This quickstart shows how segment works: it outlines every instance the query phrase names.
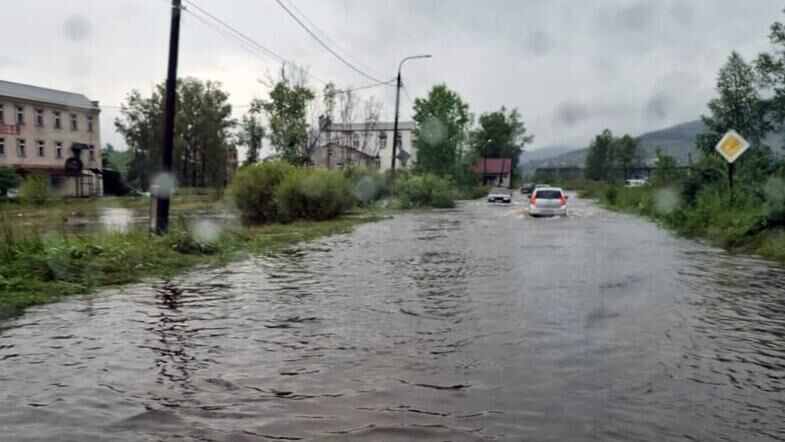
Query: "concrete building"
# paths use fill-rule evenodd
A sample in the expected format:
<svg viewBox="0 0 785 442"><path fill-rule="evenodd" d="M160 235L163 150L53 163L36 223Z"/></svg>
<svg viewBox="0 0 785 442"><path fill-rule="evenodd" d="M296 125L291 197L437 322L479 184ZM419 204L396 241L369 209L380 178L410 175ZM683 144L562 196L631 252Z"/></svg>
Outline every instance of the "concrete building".
<svg viewBox="0 0 785 442"><path fill-rule="evenodd" d="M391 168L392 158L393 122L376 122L374 123L337 123L327 124L321 129L318 144L311 153L311 160L315 165L333 169L340 168L348 164L357 164L386 171ZM396 167L410 167L416 160L416 150L414 142L415 122L399 122L399 132L401 139L397 156Z"/></svg>
<svg viewBox="0 0 785 442"><path fill-rule="evenodd" d="M102 194L100 127L98 102L87 99L84 95L5 81L0 80L0 166L12 167L21 175L40 173L48 176L52 193L65 196L93 196Z"/></svg>

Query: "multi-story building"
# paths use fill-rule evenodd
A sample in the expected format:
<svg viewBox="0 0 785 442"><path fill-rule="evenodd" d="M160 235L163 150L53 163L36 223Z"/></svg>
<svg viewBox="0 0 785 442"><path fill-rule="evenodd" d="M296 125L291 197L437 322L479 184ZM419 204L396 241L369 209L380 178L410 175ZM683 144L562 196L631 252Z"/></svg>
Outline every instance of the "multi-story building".
<svg viewBox="0 0 785 442"><path fill-rule="evenodd" d="M99 114L100 109L97 101L91 101L83 95L0 80L0 166L12 167L21 175L39 173L47 176L53 193L66 196L90 196L102 194Z"/></svg>
<svg viewBox="0 0 785 442"><path fill-rule="evenodd" d="M326 124L321 130L318 143L311 155L311 160L315 165L333 169L340 168L348 164L358 164L363 166L376 168L385 171L391 168L392 158L393 122L370 122L368 123L338 123ZM398 130L400 138L399 148L397 154L396 167L407 167L413 164L416 159L416 150L414 140L415 122L399 122Z"/></svg>

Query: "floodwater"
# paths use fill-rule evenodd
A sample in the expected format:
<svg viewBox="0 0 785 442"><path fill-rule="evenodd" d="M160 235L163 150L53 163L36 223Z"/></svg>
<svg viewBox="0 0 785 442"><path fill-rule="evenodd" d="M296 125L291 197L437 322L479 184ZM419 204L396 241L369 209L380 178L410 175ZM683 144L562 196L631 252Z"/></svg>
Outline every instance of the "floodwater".
<svg viewBox="0 0 785 442"><path fill-rule="evenodd" d="M570 216L563 219L528 219L519 205L503 206L471 201L454 210L404 215L273 255L252 258L221 269L195 271L170 281L153 281L29 310L23 317L0 323L0 439L12 441L318 441L476 441L785 440L785 268L752 257L738 256L676 237L646 221L604 211L573 197Z"/></svg>

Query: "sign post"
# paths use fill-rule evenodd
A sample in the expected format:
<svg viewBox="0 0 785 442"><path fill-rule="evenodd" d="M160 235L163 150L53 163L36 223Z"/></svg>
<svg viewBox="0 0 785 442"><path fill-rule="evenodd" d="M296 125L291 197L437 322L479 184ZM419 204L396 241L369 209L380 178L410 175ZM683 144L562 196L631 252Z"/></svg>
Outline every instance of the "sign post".
<svg viewBox="0 0 785 442"><path fill-rule="evenodd" d="M728 178L729 188L732 193L733 186L734 162L750 147L749 143L734 130L728 130L716 145L715 150L728 162Z"/></svg>

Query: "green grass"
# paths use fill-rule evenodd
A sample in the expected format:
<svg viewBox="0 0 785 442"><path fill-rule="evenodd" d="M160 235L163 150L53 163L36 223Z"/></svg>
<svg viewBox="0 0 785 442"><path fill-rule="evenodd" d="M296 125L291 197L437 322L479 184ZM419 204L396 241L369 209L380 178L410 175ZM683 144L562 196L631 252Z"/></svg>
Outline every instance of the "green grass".
<svg viewBox="0 0 785 442"><path fill-rule="evenodd" d="M170 277L199 265L218 266L255 254L266 253L324 236L351 231L357 224L382 219L380 212L358 211L351 216L327 221L268 225L221 233L219 237L210 242L199 242L185 228L175 228L167 235L162 237L150 236L147 232L137 231L125 234L109 233L85 235L42 235L34 233L23 234L9 228L6 222L0 231L0 318L19 315L28 307L57 301L71 295L88 293L100 288L133 282L150 277Z"/></svg>
<svg viewBox="0 0 785 442"><path fill-rule="evenodd" d="M604 207L614 211L644 216L684 237L706 239L712 244L731 251L753 254L785 263L785 216L777 204L751 196L756 193L749 188L743 189L732 196L722 189L707 188L698 193L692 201L684 201L684 196L679 187L659 187L647 186L632 188L610 185L606 183L586 181L575 185L581 196L597 200Z"/></svg>

